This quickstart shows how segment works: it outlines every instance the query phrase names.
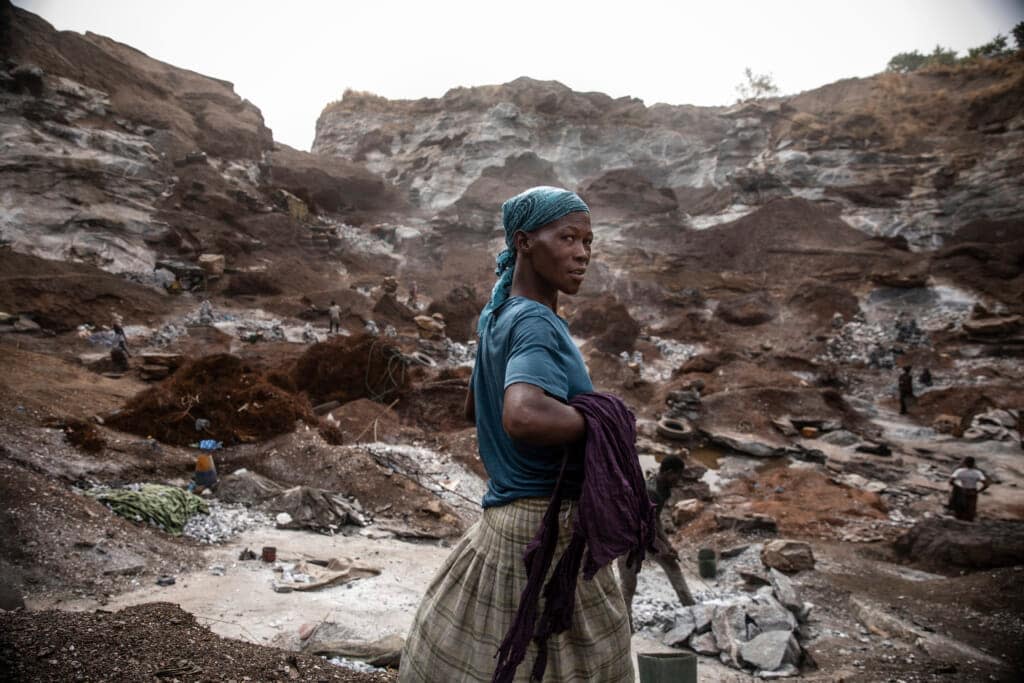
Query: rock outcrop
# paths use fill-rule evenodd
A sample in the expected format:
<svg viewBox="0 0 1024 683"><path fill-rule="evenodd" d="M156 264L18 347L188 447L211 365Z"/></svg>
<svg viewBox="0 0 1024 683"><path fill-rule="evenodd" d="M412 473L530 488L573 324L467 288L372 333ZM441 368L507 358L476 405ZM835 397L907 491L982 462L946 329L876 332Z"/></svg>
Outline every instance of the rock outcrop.
<svg viewBox="0 0 1024 683"><path fill-rule="evenodd" d="M160 62L133 48L100 35L57 30L37 16L0 0L0 23L5 29L0 45L0 198L5 209L0 215L0 241L17 251L53 260L80 262L154 283L153 272L161 260L193 261L202 253L226 254L235 267L239 257L270 247L280 257L283 247L294 249L310 231L306 224L321 214L344 219L359 219L368 213L404 207L392 187L360 165L276 146L258 108L235 93L232 84ZM306 200L306 211L298 213L275 199L283 189Z"/></svg>
<svg viewBox="0 0 1024 683"><path fill-rule="evenodd" d="M746 103L729 108L657 105L646 107L640 100L573 91L559 83L522 78L502 85L452 89L441 98L394 102L370 94L351 92L325 108L318 121L313 151L362 162L406 191L413 202L473 229L487 231L495 226L493 196L506 196L530 184L557 183L580 190L607 218L621 222L640 215L649 223L705 228L742 216L774 198L795 197L834 205L849 224L872 236L899 236L914 246L934 247L971 220L1021 218L1019 198L1024 187L1024 117L1013 103L1024 99L1024 64L1016 57L994 65L982 64L909 75L884 74L864 79L848 79L794 96Z"/></svg>

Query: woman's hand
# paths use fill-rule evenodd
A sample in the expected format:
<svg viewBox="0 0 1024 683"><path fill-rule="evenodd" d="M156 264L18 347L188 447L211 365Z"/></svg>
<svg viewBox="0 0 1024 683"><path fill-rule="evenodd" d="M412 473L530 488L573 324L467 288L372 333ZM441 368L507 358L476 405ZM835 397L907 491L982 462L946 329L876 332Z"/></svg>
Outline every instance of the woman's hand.
<svg viewBox="0 0 1024 683"><path fill-rule="evenodd" d="M526 383L516 383L509 386L505 391L502 417L503 427L512 439L539 446L549 446L567 444L581 440L585 434L585 421L581 413L574 408L546 394L537 386Z"/></svg>

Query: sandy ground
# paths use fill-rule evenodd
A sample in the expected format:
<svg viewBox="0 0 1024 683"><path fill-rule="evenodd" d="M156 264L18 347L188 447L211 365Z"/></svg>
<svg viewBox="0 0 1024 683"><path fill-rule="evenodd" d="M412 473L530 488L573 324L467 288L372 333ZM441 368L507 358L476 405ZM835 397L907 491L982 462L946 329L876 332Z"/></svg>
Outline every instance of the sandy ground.
<svg viewBox="0 0 1024 683"><path fill-rule="evenodd" d="M178 576L173 586L146 585L112 598L103 609L114 609L161 600L178 604L217 634L263 644L282 641L285 645L303 623L316 624L325 621L352 625L354 639L373 640L391 634L407 633L419 600L434 572L448 554L448 548L426 543L416 544L387 539L372 540L359 536L327 536L308 532L260 528L247 531L225 545L212 547L206 552L207 568ZM263 546L275 546L279 561L301 558L324 559L343 557L382 571L379 576L310 592L275 593L271 587L275 574L271 566L259 560L238 561L239 552L248 547L258 554ZM66 602L29 604L30 609L90 610L101 606L91 599ZM211 574L209 567L221 564L225 570L222 576Z"/></svg>
<svg viewBox="0 0 1024 683"><path fill-rule="evenodd" d="M451 549L432 543L411 543L388 539L370 539L360 536L326 536L309 532L259 528L245 532L226 544L212 547L204 554L208 568L176 576L176 583L170 586L140 585L137 589L115 596L103 605L93 600L29 600L27 607L33 610L60 609L74 611L111 610L157 602L169 602L178 605L218 635L250 642L292 648L297 647L299 626L327 622L350 625L352 639L370 641L394 634L404 636L408 632L421 596ZM274 576L272 566L259 560L238 561L238 554L247 547L258 552L265 545L276 546L279 560L305 557L319 559L346 557L383 571L379 576L310 592L275 593L271 586ZM670 601L676 599L670 585L658 566L648 563L640 577L637 601L655 599ZM755 680L704 656L699 659L701 681L723 682ZM634 664L638 653L679 652L662 644L652 633L640 632L633 636ZM695 590L711 587L692 572L687 572L687 580ZM222 576L213 575L208 567L222 564L225 570Z"/></svg>

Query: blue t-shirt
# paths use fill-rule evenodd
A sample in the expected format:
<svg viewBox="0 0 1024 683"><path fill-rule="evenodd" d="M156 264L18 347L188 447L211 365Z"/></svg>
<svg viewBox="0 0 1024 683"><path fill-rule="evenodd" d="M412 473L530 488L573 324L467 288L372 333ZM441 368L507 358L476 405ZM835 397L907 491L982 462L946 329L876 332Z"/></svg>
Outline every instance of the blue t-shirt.
<svg viewBox="0 0 1024 683"><path fill-rule="evenodd" d="M524 497L549 497L555 488L565 451L562 447L539 447L512 440L503 428L502 419L504 391L511 384L523 382L537 386L554 398L566 402L577 394L594 391L583 357L570 336L566 322L545 305L525 297L511 297L495 310L490 325L480 340L472 378L479 451L490 479L482 504L484 508L503 505ZM582 478L582 462L577 455L567 463L563 487L566 497L578 497Z"/></svg>

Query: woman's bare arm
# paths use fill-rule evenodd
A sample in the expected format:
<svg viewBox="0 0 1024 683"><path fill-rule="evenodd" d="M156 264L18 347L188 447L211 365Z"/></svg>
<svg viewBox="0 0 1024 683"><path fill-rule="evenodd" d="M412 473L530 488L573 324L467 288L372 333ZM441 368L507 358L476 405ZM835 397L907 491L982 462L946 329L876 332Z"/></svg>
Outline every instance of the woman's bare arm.
<svg viewBox="0 0 1024 683"><path fill-rule="evenodd" d="M515 383L505 389L502 419L504 429L513 439L538 446L562 445L578 441L585 436L585 422L581 413L574 408L549 396L537 386L526 383Z"/></svg>

